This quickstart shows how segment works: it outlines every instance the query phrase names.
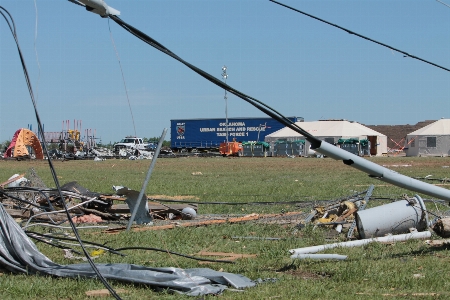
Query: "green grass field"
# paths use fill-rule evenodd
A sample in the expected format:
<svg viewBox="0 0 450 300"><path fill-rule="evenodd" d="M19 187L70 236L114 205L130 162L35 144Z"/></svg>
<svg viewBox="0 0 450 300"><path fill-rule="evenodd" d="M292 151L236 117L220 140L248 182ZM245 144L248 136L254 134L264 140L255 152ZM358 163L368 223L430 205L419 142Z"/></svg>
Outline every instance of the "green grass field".
<svg viewBox="0 0 450 300"><path fill-rule="evenodd" d="M329 230L307 228L300 231L294 231L295 224L266 224L258 222L215 225L204 227L179 228L168 230L107 234L98 229L80 230L81 237L86 240L104 243L111 247L142 246L161 248L194 256L201 251L257 254L256 258L238 259L235 264L214 263L201 264L197 261L164 253L139 250L126 251L127 257L105 254L96 259L97 263L113 262L130 263L153 267L208 268L242 274L252 279L276 278L276 282L267 282L242 291L225 291L219 299L367 299L393 298L434 298L445 299L450 297L450 253L447 247L430 247L422 241L411 241L393 244L373 244L363 247L331 250L326 252L349 255L346 261L303 261L290 259L288 249L334 242L327 239ZM371 184L375 185L374 196L400 196L405 193L411 196L415 193L383 183L332 159L294 158L193 158L159 159L146 192L160 198L177 196L181 198L189 196L199 204L199 214L239 214L292 212L301 210L298 206L289 204L265 205L250 205L245 203L260 201L303 201L336 199L366 189ZM113 195L112 185L122 185L139 191L151 161L106 160L101 162L87 161L54 161L60 184L75 181L92 191ZM4 272L0 276L0 299L86 299L85 291L105 288L99 281L83 279L62 279L40 276L15 275ZM450 178L450 158L422 158L385 157L370 159L408 176L421 177L432 174L434 178ZM54 187L46 161L0 161L0 182L4 182L12 175L25 173L33 167L41 179L50 187ZM123 299L193 299L192 297L153 291L146 287L110 282L115 289L126 289L127 293L120 294ZM78 263L64 258L62 250L39 243L38 248L53 261L62 264ZM272 237L283 238L279 240L233 239L233 236ZM201 202L236 202L242 205L202 205ZM203 174L193 176L194 171ZM46 233L50 229L40 229Z"/></svg>

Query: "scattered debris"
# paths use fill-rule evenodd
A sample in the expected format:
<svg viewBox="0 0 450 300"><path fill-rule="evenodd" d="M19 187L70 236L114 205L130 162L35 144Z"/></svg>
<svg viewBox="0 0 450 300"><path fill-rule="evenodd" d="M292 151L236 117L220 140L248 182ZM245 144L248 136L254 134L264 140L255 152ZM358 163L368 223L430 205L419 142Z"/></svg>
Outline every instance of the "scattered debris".
<svg viewBox="0 0 450 300"><path fill-rule="evenodd" d="M150 215L148 205L147 197L144 194L141 200L145 201L138 201L139 195L140 193L137 191L131 190L125 187L123 187L116 191L117 194L121 196L127 196L125 201L129 208L129 211L132 212L134 211L137 203L139 202L135 219L136 224L146 224L153 225L152 218Z"/></svg>
<svg viewBox="0 0 450 300"><path fill-rule="evenodd" d="M432 229L433 229L435 233L444 238L450 238L450 218L441 218L443 219L439 219L433 226Z"/></svg>
<svg viewBox="0 0 450 300"><path fill-rule="evenodd" d="M196 211L191 207L186 207L182 209L181 214L183 220L192 220L196 218Z"/></svg>
<svg viewBox="0 0 450 300"><path fill-rule="evenodd" d="M93 214L88 214L90 215L76 216L72 218L72 219L74 223L99 223L103 221L102 218Z"/></svg>
<svg viewBox="0 0 450 300"><path fill-rule="evenodd" d="M366 191L359 193L357 192L353 195L333 203L329 203L325 205L319 205L314 207L310 214L306 217L304 221L297 226L297 228L301 228L308 224L312 224L316 226L329 226L335 228L337 232L341 233L344 226L348 228L347 224L352 224L348 230L348 238L353 238L353 233L356 227L356 223L355 216L358 211L364 210L369 199L372 194L374 187L372 184ZM363 198L360 195L365 194Z"/></svg>
<svg viewBox="0 0 450 300"><path fill-rule="evenodd" d="M202 172L194 172L190 174L196 176L203 175Z"/></svg>
<svg viewBox="0 0 450 300"><path fill-rule="evenodd" d="M19 186L21 182L25 182L28 180L25 178L23 178L25 174L20 174L22 175L16 174L15 174L12 176L6 181L0 184L1 189L2 188L7 185L9 186L7 187L14 187Z"/></svg>
<svg viewBox="0 0 450 300"><path fill-rule="evenodd" d="M87 261L87 258L84 256L75 256L72 251L71 249L63 249L64 253L64 258L72 260L76 260L74 259L80 260ZM90 258L93 260L97 258L99 256L92 256L92 254Z"/></svg>
<svg viewBox="0 0 450 300"><path fill-rule="evenodd" d="M237 289L255 286L255 283L246 277L236 274L216 271L203 268L190 269L168 268L154 268L118 263L120 264L95 264L97 268L104 278L123 282L144 284L156 288L161 288L188 295L195 296L210 294L219 294L229 286ZM80 278L95 278L96 274L89 264L60 265L53 262L43 255L11 216L5 210L0 204L0 235L3 247L0 247L0 266L14 273L49 275L57 277Z"/></svg>
<svg viewBox="0 0 450 300"><path fill-rule="evenodd" d="M222 219L209 220L205 221L197 221L182 223L174 223L166 225L145 227L136 227L131 230L137 232L141 231L154 230L158 230L173 229L179 227L194 227L212 225L232 223L236 223L243 222L252 221L280 216L284 216L292 214L298 214L298 212L289 212L291 213L279 214L268 214L262 215L256 214L252 214L241 217ZM122 227L121 228L107 229L106 233L116 234L126 229Z"/></svg>
<svg viewBox="0 0 450 300"><path fill-rule="evenodd" d="M449 239L445 240L443 240L439 239L441 240L427 240L424 242L428 245L433 246L439 246L448 245L450 244L450 240Z"/></svg>

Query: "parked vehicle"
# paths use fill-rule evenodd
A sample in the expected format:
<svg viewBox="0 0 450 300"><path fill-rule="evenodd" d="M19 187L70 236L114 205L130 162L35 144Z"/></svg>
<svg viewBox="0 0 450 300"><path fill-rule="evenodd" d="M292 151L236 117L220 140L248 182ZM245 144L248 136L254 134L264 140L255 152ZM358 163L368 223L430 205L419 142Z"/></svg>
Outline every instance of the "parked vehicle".
<svg viewBox="0 0 450 300"><path fill-rule="evenodd" d="M155 144L151 143L144 143L143 139L137 137L127 136L118 143L114 144L114 154L117 155L121 155L121 153L130 153L134 155L138 155L140 151L150 151L149 149Z"/></svg>
<svg viewBox="0 0 450 300"><path fill-rule="evenodd" d="M239 156L239 157L243 156L243 150L242 142L237 142L235 139L231 142L224 142L220 144L219 149L220 154L225 157L226 156Z"/></svg>

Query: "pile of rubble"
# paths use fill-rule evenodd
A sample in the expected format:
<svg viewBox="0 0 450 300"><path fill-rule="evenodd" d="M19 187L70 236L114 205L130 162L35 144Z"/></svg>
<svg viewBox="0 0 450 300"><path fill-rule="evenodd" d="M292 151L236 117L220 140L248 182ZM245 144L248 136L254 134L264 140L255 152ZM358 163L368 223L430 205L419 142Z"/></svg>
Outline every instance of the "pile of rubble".
<svg viewBox="0 0 450 300"><path fill-rule="evenodd" d="M62 200L57 190L48 188L31 168L27 175L23 174L15 174L8 180L0 185L0 201L10 215L15 218L19 218L26 222L26 226L34 222L47 222L51 224L60 224L68 220L64 205L68 208L72 219L75 223L95 223L116 221L125 222L130 219L130 208L136 200L136 192L126 188L116 189L116 194L102 194L90 191L76 182L69 182L61 186L61 191L64 198ZM175 204L163 205L152 201L143 201L147 206L146 214L152 213L152 218L158 220L188 219L197 213L197 204ZM183 209L191 209L190 214L183 214ZM122 204L114 204L115 201Z"/></svg>

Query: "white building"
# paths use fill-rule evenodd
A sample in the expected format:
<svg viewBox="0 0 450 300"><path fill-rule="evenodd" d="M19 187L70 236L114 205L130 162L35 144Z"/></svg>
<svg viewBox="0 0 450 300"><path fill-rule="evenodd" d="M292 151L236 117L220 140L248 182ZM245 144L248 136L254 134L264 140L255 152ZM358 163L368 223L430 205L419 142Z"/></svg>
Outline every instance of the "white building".
<svg viewBox="0 0 450 300"><path fill-rule="evenodd" d="M344 120L319 120L321 121L305 122L297 122L296 124L319 139L323 140L331 144L337 144L339 139L346 139L355 138L359 140L363 140L366 139L370 141L370 155L376 156L380 156L387 153L387 136L371 129L356 122L351 122ZM271 144L272 150L275 143L280 140L295 141L305 138L300 134L287 127L286 127L264 137L265 141ZM309 149L309 143L306 141L305 149Z"/></svg>
<svg viewBox="0 0 450 300"><path fill-rule="evenodd" d="M407 156L450 156L450 119L441 119L415 131L408 134L406 137L404 150Z"/></svg>

